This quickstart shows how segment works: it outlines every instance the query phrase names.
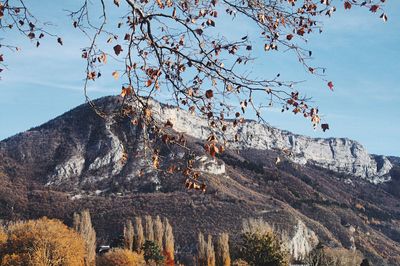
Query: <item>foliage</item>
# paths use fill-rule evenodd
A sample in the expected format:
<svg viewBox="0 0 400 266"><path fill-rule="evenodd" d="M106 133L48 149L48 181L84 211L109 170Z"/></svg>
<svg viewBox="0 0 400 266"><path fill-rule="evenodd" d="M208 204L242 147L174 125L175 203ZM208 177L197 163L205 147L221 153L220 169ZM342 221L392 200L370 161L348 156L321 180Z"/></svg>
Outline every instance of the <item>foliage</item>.
<svg viewBox="0 0 400 266"><path fill-rule="evenodd" d="M204 235L200 232L199 231L198 238L198 262L200 266L215 266L216 260L216 258L213 244L211 235L208 235L207 241L205 241Z"/></svg>
<svg viewBox="0 0 400 266"><path fill-rule="evenodd" d="M99 266L143 266L146 264L142 253L138 253L125 249L116 248L111 250L103 255L102 255L97 258L96 265Z"/></svg>
<svg viewBox="0 0 400 266"><path fill-rule="evenodd" d="M164 226L164 233L163 237L164 243L164 252L166 255L167 259L169 262L174 261L175 250L174 245L174 238L172 226L170 224L167 218L165 218L163 228Z"/></svg>
<svg viewBox="0 0 400 266"><path fill-rule="evenodd" d="M150 241L154 241L154 227L152 217L150 215L146 215L145 218L145 239Z"/></svg>
<svg viewBox="0 0 400 266"><path fill-rule="evenodd" d="M245 228L241 236L241 240L239 244L238 257L244 260L250 264L248 265L261 266L282 266L289 265L289 256L288 252L284 249L282 243L277 235L273 231L272 229L267 230L267 229L262 230L260 229L255 230L254 228L250 227L252 229Z"/></svg>
<svg viewBox="0 0 400 266"><path fill-rule="evenodd" d="M124 238L124 248L129 250L133 250L134 234L134 229L131 220L127 220L124 225L124 230L123 234Z"/></svg>
<svg viewBox="0 0 400 266"><path fill-rule="evenodd" d="M74 213L73 221L73 225L75 229L82 237L84 239L86 248L85 265L90 266L95 265L96 253L96 233L92 225L90 214L88 210L83 210L80 214Z"/></svg>
<svg viewBox="0 0 400 266"><path fill-rule="evenodd" d="M9 226L7 230L8 236L7 240L0 249L1 265L26 265L45 266L49 265L60 266L75 266L84 265L85 251L85 247L84 240L75 231L70 229L60 221L43 218L37 220L31 220L24 222L18 222Z"/></svg>
<svg viewBox="0 0 400 266"><path fill-rule="evenodd" d="M363 257L361 253L357 251L348 250L344 248L333 248L317 246L314 250L310 252L305 261L308 265L313 266L348 266L359 265L363 262Z"/></svg>
<svg viewBox="0 0 400 266"><path fill-rule="evenodd" d="M153 261L157 263L158 264L162 263L164 260L160 247L154 242L147 239L143 245L144 258L146 262Z"/></svg>
<svg viewBox="0 0 400 266"><path fill-rule="evenodd" d="M216 249L216 265L221 266L229 266L231 265L231 261L229 249L229 235L226 233L221 233L218 238Z"/></svg>
<svg viewBox="0 0 400 266"><path fill-rule="evenodd" d="M0 223L0 250L2 249L2 245L6 243L7 242L7 238L8 238L3 226Z"/></svg>
<svg viewBox="0 0 400 266"><path fill-rule="evenodd" d="M245 261L242 259L238 259L234 261L233 260L232 266L249 266L249 264Z"/></svg>
<svg viewBox="0 0 400 266"><path fill-rule="evenodd" d="M135 226L134 245L134 250L138 252L141 250L144 243L144 234L141 217L135 217Z"/></svg>
<svg viewBox="0 0 400 266"><path fill-rule="evenodd" d="M163 249L163 245L164 227L160 217L158 216L157 216L153 223L154 225L154 240L157 245L161 248Z"/></svg>

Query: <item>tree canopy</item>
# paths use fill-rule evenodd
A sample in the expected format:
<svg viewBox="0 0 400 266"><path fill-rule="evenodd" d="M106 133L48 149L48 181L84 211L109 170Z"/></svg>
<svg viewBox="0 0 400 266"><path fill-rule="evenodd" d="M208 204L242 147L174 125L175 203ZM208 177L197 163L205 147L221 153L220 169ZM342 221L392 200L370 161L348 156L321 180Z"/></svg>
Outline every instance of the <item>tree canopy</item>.
<svg viewBox="0 0 400 266"><path fill-rule="evenodd" d="M53 220L45 218L37 220L31 220L24 222L18 222L9 226L7 230L6 240L3 236L4 235L0 230L0 265L49 265L49 261L53 265L69 265L73 266L84 265L85 248L83 239L74 231L70 229L59 220Z"/></svg>

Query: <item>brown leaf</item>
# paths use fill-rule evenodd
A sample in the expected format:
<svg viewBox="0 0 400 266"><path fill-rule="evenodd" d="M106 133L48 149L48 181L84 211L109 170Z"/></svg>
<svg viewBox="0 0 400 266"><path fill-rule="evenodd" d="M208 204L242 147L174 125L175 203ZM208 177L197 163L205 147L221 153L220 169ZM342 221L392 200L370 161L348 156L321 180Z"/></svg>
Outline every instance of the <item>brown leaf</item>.
<svg viewBox="0 0 400 266"><path fill-rule="evenodd" d="M196 29L194 30L196 34L197 33L198 35L202 35L203 31L201 28Z"/></svg>
<svg viewBox="0 0 400 266"><path fill-rule="evenodd" d="M100 61L104 64L108 63L107 62L107 56L104 52L100 57Z"/></svg>
<svg viewBox="0 0 400 266"><path fill-rule="evenodd" d="M31 32L27 35L29 39L34 39L35 37L35 33Z"/></svg>
<svg viewBox="0 0 400 266"><path fill-rule="evenodd" d="M120 95L122 96L120 97L124 97L130 95L132 92L132 87L130 86L126 87L122 87L122 90Z"/></svg>
<svg viewBox="0 0 400 266"><path fill-rule="evenodd" d="M123 50L121 46L121 45L118 44L114 46L113 49L116 55L118 56Z"/></svg>
<svg viewBox="0 0 400 266"><path fill-rule="evenodd" d="M205 95L207 99L209 99L213 97L213 90L209 89L211 90L207 90Z"/></svg>
<svg viewBox="0 0 400 266"><path fill-rule="evenodd" d="M118 81L119 76L119 72L118 71L114 71L113 73L112 71L112 75L116 81L117 79Z"/></svg>
<svg viewBox="0 0 400 266"><path fill-rule="evenodd" d="M87 78L90 80L94 80L95 79L97 75L95 71L91 71L93 72L89 72L87 75Z"/></svg>
<svg viewBox="0 0 400 266"><path fill-rule="evenodd" d="M350 2L346 1L345 3L344 1L344 8L347 9L351 9L352 6Z"/></svg>
<svg viewBox="0 0 400 266"><path fill-rule="evenodd" d="M120 0L114 0L114 4L118 7L120 6Z"/></svg>
<svg viewBox="0 0 400 266"><path fill-rule="evenodd" d="M324 133L326 130L329 130L329 124L324 123L326 124L321 124L321 127Z"/></svg>
<svg viewBox="0 0 400 266"><path fill-rule="evenodd" d="M288 34L286 37L286 39L290 41L293 37L293 35L292 34Z"/></svg>
<svg viewBox="0 0 400 266"><path fill-rule="evenodd" d="M145 85L146 87L150 87L152 85L153 81L150 79L146 81Z"/></svg>
<svg viewBox="0 0 400 266"><path fill-rule="evenodd" d="M124 40L129 41L130 41L131 37L130 34L126 33L128 34L125 34Z"/></svg>
<svg viewBox="0 0 400 266"><path fill-rule="evenodd" d="M61 38L59 37L58 36L57 41L60 45L63 45L63 42Z"/></svg>
<svg viewBox="0 0 400 266"><path fill-rule="evenodd" d="M370 9L370 11L374 13L379 9L379 5L372 5Z"/></svg>
<svg viewBox="0 0 400 266"><path fill-rule="evenodd" d="M0 62L3 62L4 60L3 54L0 54Z"/></svg>

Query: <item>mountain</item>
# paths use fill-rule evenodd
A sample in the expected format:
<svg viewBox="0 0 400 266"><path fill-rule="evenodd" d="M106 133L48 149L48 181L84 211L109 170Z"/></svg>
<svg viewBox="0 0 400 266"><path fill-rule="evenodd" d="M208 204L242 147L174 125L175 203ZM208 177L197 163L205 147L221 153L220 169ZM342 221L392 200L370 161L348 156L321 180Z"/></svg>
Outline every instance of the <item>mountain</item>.
<svg viewBox="0 0 400 266"><path fill-rule="evenodd" d="M185 149L161 142L148 144L160 149L161 164L158 171L149 165L151 155L143 143L146 136L141 128L132 124L128 119L105 119L96 114L88 105L82 105L42 125L4 140L0 142L0 218L5 220L35 218L42 216L60 218L70 225L73 212L87 208L91 211L95 227L101 242L106 243L120 234L125 219L144 214L167 216L172 223L180 254L194 250L198 231L214 234L228 230L235 242L244 217L261 217L281 230L287 232L292 254L300 258L319 242L326 245L358 249L376 265L400 265L400 158L371 155L357 142L347 139L315 139L302 136L251 121L229 128L225 134L227 150L215 159L210 157L203 148L204 141L210 134L207 121L175 107L153 102L153 114L161 121L170 121L175 131L186 135L187 145L194 154L195 167L201 174L200 179L207 184L207 192L187 191L184 185L186 177L181 174L166 171L172 165L179 167L185 164ZM105 112L113 111L122 99L118 97L105 97L95 101L96 106Z"/></svg>

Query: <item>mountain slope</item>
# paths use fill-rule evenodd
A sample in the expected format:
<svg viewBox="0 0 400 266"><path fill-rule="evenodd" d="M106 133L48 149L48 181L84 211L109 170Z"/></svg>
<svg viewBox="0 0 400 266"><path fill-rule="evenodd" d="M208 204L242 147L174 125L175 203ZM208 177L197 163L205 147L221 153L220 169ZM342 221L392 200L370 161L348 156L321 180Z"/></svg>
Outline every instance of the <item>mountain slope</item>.
<svg viewBox="0 0 400 266"><path fill-rule="evenodd" d="M142 142L143 131L128 121L106 121L97 115L86 105L82 105L43 125L0 142L0 218L7 219L38 217L44 215L60 218L69 223L73 212L88 207L92 212L96 229L101 238L107 242L121 231L122 223L126 218L146 214L167 216L174 226L176 238L182 249L193 249L197 231L215 234L224 231L229 231L235 239L244 217L262 217L279 228L289 232L290 237L300 234L307 244L291 243L303 254L311 243L310 234L315 233L320 242L334 246L357 248L379 265L400 265L400 197L399 193L400 175L398 159L369 155L359 143L345 139L313 139L293 134L253 122L246 123L227 133L228 139L232 139L236 131L240 132L240 141L228 143L228 150L215 160L205 154L201 140L209 135L205 121L175 108L154 103L154 111L162 120L171 119L176 131L187 133L188 145L198 156L196 160L198 170L202 172L201 178L209 185L205 194L184 189L185 176L156 171L149 166ZM179 148L159 143L163 162L162 169L169 165L183 163L182 152ZM96 105L105 110L111 110L121 100L117 97L106 97L96 101ZM278 156L283 161L276 166L275 161ZM128 154L127 161L123 160L124 153ZM303 230L302 222L307 229Z"/></svg>

